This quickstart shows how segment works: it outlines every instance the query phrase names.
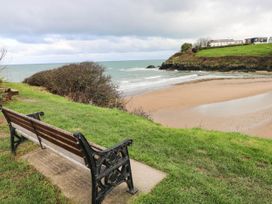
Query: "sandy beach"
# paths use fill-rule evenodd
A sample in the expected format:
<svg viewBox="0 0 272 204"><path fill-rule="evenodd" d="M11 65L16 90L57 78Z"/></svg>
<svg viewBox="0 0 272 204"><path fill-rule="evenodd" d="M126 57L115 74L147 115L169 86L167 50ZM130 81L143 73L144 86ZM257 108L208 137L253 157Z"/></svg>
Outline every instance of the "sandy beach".
<svg viewBox="0 0 272 204"><path fill-rule="evenodd" d="M149 113L153 120L166 126L178 128L187 128L198 127L208 129L227 131L236 131L260 137L272 138L272 79L266 78L260 78L258 79L234 79L214 80L194 82L185 84L181 84L131 97L127 98L128 102L127 107L130 111L137 108L142 108L144 111Z"/></svg>

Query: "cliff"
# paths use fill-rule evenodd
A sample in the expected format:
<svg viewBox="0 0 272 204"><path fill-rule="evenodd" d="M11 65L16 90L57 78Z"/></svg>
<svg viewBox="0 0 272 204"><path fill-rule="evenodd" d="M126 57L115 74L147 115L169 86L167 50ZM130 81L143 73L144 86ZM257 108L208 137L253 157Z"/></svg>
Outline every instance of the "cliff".
<svg viewBox="0 0 272 204"><path fill-rule="evenodd" d="M163 63L160 69L179 70L193 70L216 71L243 71L247 72L262 71L272 71L272 55L259 55L253 56L241 55L225 56L207 57L199 56L199 54L191 53L184 53L178 52L173 55L167 60Z"/></svg>

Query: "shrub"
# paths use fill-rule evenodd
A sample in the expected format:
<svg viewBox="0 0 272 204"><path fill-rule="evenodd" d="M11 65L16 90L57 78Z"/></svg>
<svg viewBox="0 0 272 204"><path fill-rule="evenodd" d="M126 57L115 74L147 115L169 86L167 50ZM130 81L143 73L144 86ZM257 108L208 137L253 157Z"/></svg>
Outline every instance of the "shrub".
<svg viewBox="0 0 272 204"><path fill-rule="evenodd" d="M188 53L186 52L191 52L192 51L192 47L193 47L191 43L185 43L183 44L182 44L181 48L181 52Z"/></svg>
<svg viewBox="0 0 272 204"><path fill-rule="evenodd" d="M3 81L0 75L0 107L3 103L4 92L2 86Z"/></svg>
<svg viewBox="0 0 272 204"><path fill-rule="evenodd" d="M7 50L3 49L1 50L0 51L0 61L2 61L6 53L6 51ZM0 105L2 105L3 101L3 92L0 90ZM2 87L3 79L1 75L0 74L0 84L0 88ZM0 73L1 74L2 68L1 66L0 69Z"/></svg>
<svg viewBox="0 0 272 204"><path fill-rule="evenodd" d="M3 105L3 94L0 89L0 106Z"/></svg>
<svg viewBox="0 0 272 204"><path fill-rule="evenodd" d="M132 114L135 115L145 118L152 121L152 119L150 113L149 113L145 111L144 110L142 107L138 107L140 108L136 108L131 111Z"/></svg>
<svg viewBox="0 0 272 204"><path fill-rule="evenodd" d="M124 109L124 104L122 99L119 93L116 88L117 88L112 82L110 76L104 75L104 68L100 65L93 62L85 62L83 63L66 65L60 68L55 69L41 72L35 74L30 77L25 79L24 82L30 85L42 86L52 93L68 97L74 101L85 103L89 103L105 107Z"/></svg>

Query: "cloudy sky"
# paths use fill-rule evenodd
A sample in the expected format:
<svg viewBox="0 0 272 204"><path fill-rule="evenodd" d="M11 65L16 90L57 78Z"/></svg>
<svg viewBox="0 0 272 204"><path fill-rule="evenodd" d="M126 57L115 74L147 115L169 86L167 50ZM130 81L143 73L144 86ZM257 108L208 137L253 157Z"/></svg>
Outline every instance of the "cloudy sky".
<svg viewBox="0 0 272 204"><path fill-rule="evenodd" d="M0 18L1 22L0 31L0 48L6 48L8 53L4 63L38 63L61 62L73 62L90 60L97 61L139 59L164 59L179 49L181 43L187 41L192 42L200 37L221 38L232 38L241 39L253 36L272 36L272 0L266 0L191 0L0 0Z"/></svg>

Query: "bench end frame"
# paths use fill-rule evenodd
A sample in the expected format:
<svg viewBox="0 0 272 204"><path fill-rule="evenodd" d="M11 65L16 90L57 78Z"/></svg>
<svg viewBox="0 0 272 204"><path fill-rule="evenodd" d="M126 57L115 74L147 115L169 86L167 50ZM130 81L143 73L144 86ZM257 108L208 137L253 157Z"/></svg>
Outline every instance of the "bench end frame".
<svg viewBox="0 0 272 204"><path fill-rule="evenodd" d="M19 145L25 141L27 139L21 135L18 135L16 131L16 128L13 127L10 121L8 116L4 113L6 112L2 110L3 108L4 107L0 106L0 109L5 117L7 121L10 131L10 145L11 151L13 155L16 155L16 151ZM41 116L44 116L44 112L37 112L35 113L34 113L26 115L26 116L39 120L41 120Z"/></svg>
<svg viewBox="0 0 272 204"><path fill-rule="evenodd" d="M127 192L131 194L135 194L139 191L134 187L133 181L130 161L128 151L128 146L132 144L132 140L126 140L112 148L100 151L93 148L92 147L81 133L78 132L73 134L77 139L85 155L85 162L87 167L90 168L92 181L92 204L100 204L108 193L116 186L124 182L127 184L128 188Z"/></svg>

